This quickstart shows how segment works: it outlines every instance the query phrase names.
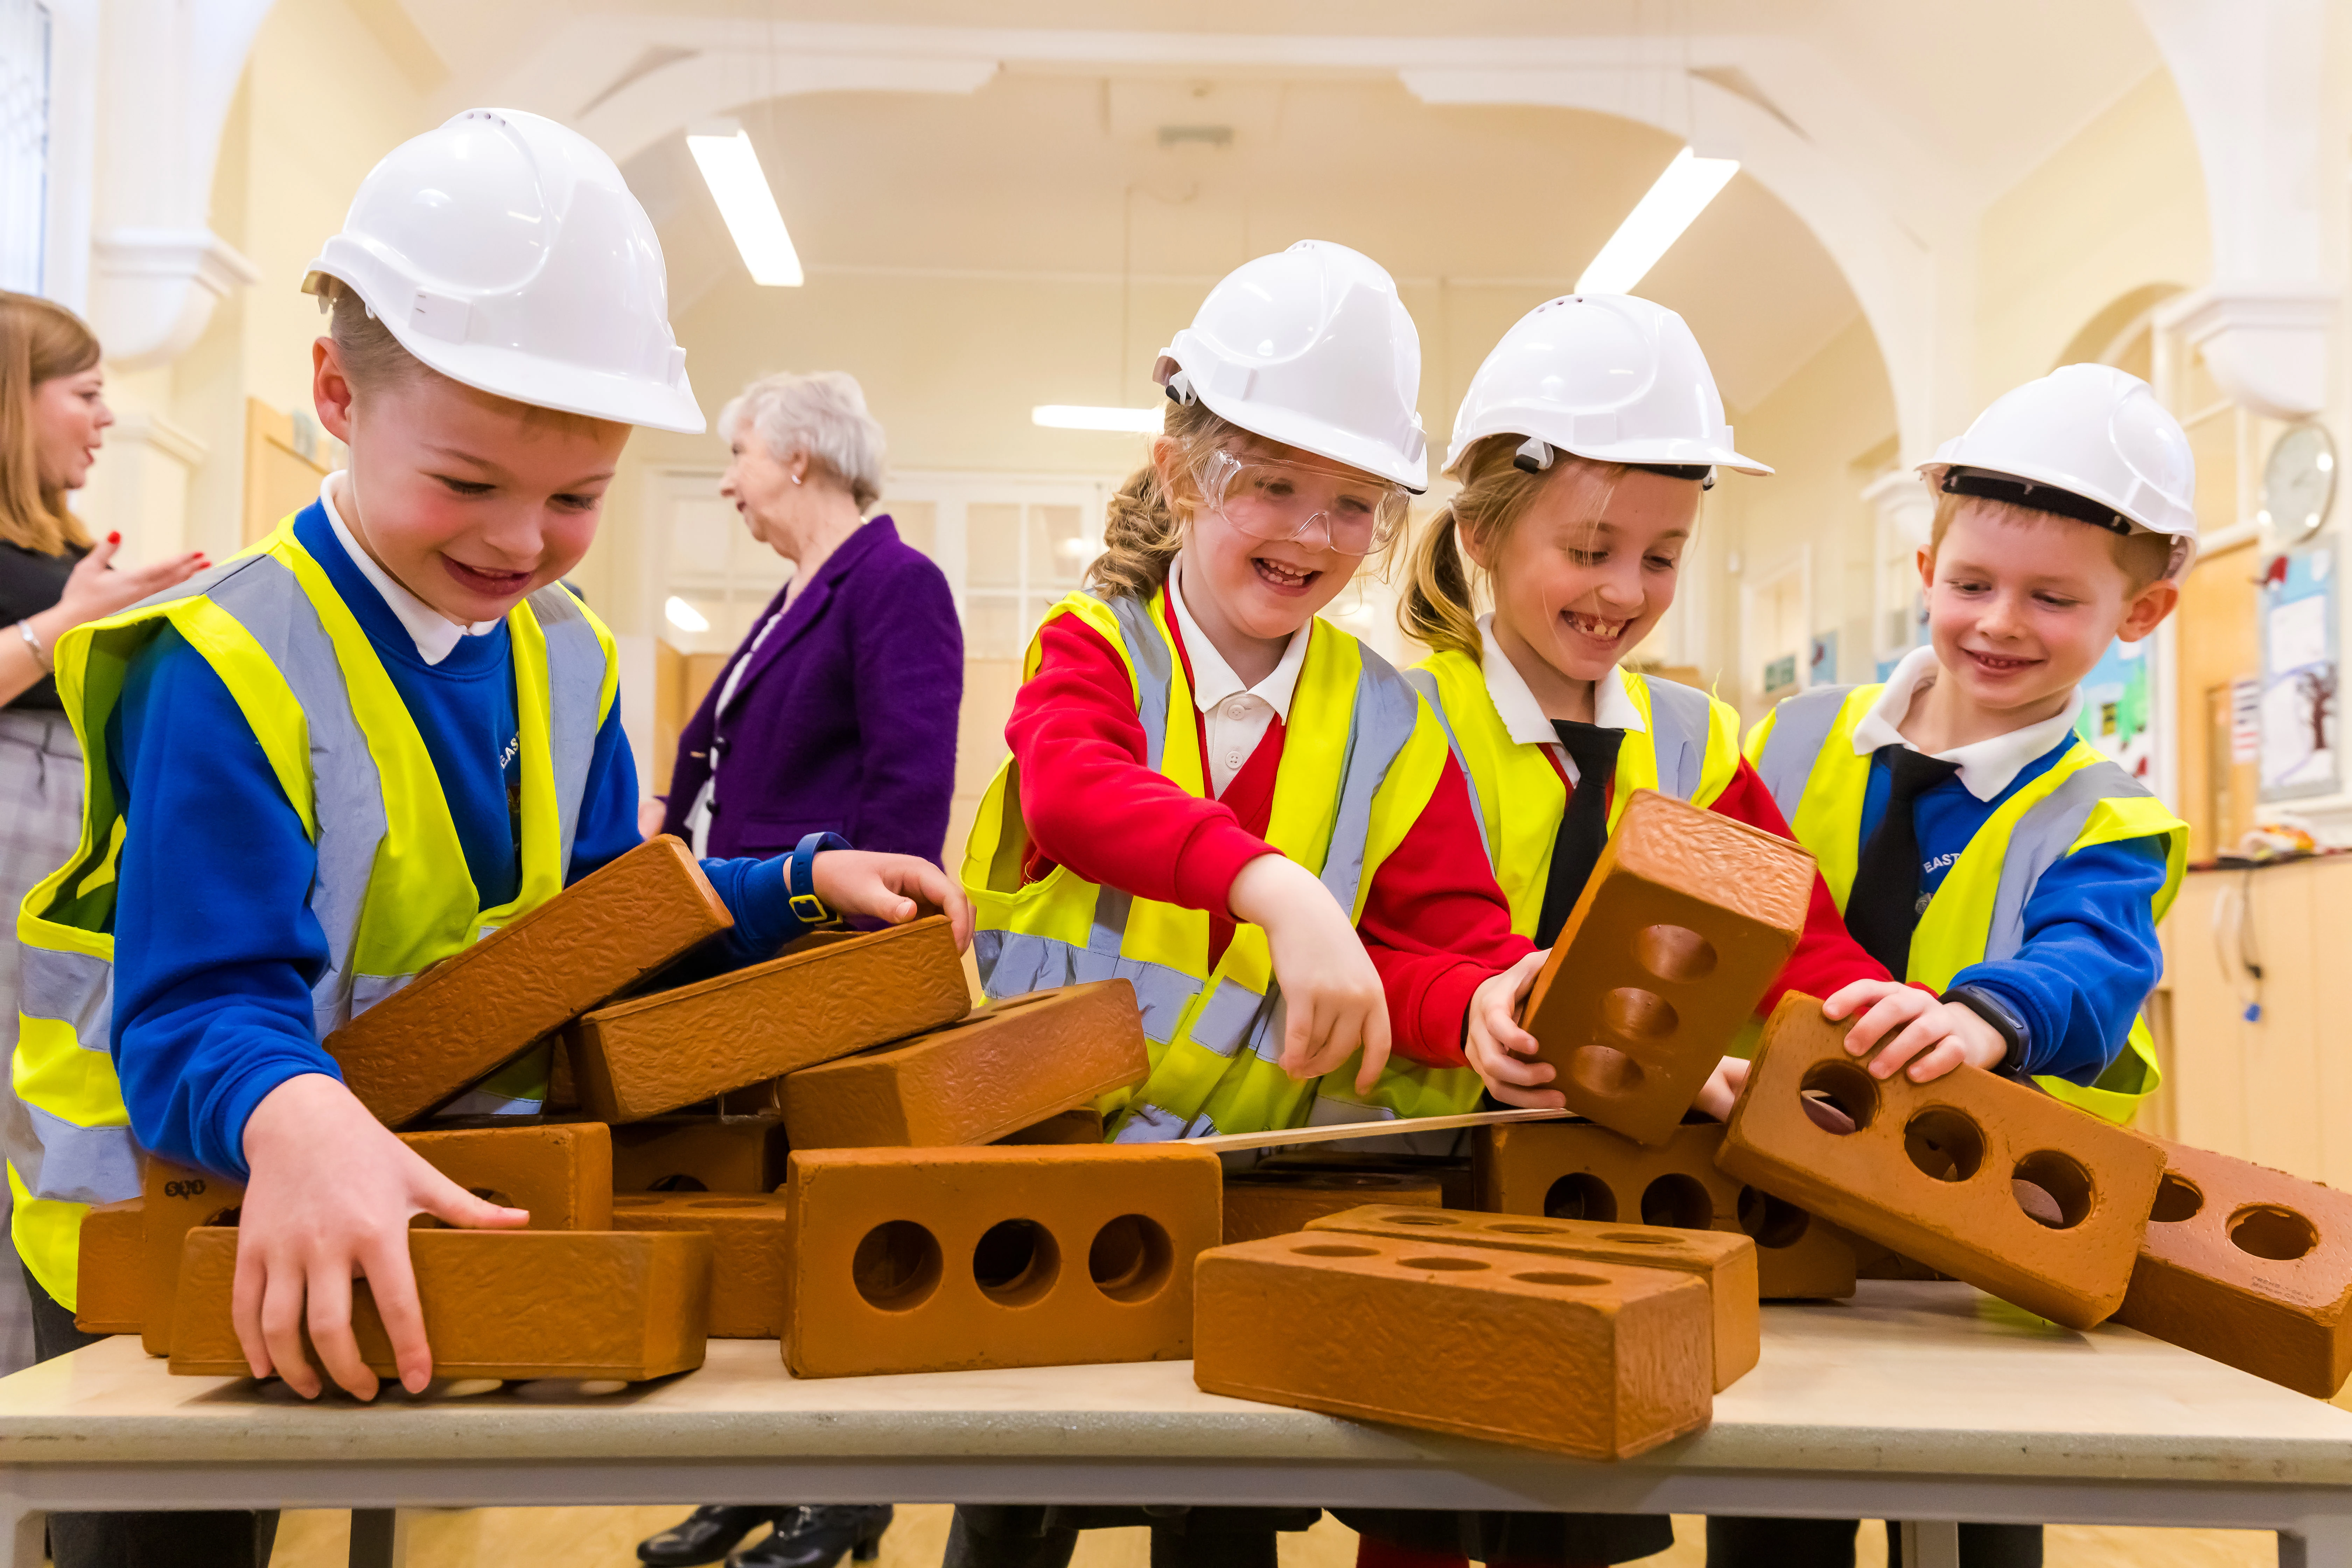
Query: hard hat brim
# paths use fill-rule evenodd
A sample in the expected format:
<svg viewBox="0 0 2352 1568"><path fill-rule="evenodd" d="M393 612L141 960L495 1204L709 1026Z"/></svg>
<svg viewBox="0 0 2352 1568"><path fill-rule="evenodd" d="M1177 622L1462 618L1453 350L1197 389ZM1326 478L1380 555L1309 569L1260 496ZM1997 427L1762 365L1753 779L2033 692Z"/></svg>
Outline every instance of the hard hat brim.
<svg viewBox="0 0 2352 1568"><path fill-rule="evenodd" d="M1391 447L1297 412L1225 397L1196 386L1194 395L1222 419L1263 438L1309 453L1395 483L1414 494L1425 493L1429 484L1426 451L1419 461L1407 463Z"/></svg>
<svg viewBox="0 0 2352 1568"><path fill-rule="evenodd" d="M1708 466L1754 476L1770 476L1776 470L1726 446L1712 442L1676 438L1651 438L1602 443L1579 443L1559 439L1539 427L1522 428L1522 423L1496 423L1493 427L1458 433L1444 468L1450 475L1477 443L1496 435L1542 439L1561 452L1594 462L1657 466ZM1531 427L1545 421L1532 420L1522 422Z"/></svg>
<svg viewBox="0 0 2352 1568"><path fill-rule="evenodd" d="M1955 468L1994 474L2045 486L2087 500L2121 516L2144 531L2177 538L2196 539L2197 531L2193 512L2183 520L2185 526L2168 526L2150 521L2144 509L2127 505L2104 491L2104 488L2085 485L2078 475L2066 473L2052 466L2011 461L1995 463L1958 460L1948 455L1958 441L1946 443L1937 459L1918 466L1916 471L1934 492L1940 493L1945 474Z"/></svg>

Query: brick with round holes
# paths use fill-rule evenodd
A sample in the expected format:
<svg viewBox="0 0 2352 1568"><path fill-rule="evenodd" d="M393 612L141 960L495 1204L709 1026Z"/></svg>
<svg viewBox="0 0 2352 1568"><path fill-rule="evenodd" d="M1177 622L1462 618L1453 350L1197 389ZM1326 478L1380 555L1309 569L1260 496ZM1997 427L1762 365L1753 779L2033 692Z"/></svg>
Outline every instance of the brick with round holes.
<svg viewBox="0 0 2352 1568"><path fill-rule="evenodd" d="M1123 978L1029 994L989 1004L947 1027L793 1073L783 1083L784 1113L793 1149L971 1145L992 1142L1032 1126L1058 1110L1141 1081L1151 1067L1132 985Z"/></svg>
<svg viewBox="0 0 2352 1568"><path fill-rule="evenodd" d="M1805 921L1815 871L1812 858L1788 839L1650 790L1634 790L1530 993L1522 1015L1571 1110L1647 1145L1668 1140L1731 1041L1790 954Z"/></svg>
<svg viewBox="0 0 2352 1568"><path fill-rule="evenodd" d="M324 1042L354 1095L386 1124L400 1127L455 1096L581 1015L620 994L733 923L686 845L665 835L632 849L513 922L445 961L328 1037Z"/></svg>
<svg viewBox="0 0 2352 1568"><path fill-rule="evenodd" d="M937 916L802 951L698 983L638 996L585 1014L565 1037L580 1105L590 1118L614 1123L638 1121L952 1023L970 1011L971 995L948 920Z"/></svg>
<svg viewBox="0 0 2352 1568"><path fill-rule="evenodd" d="M76 1290L76 1328L87 1334L139 1333L144 1325L147 1271L145 1255L143 1198L137 1197L88 1208L79 1227Z"/></svg>
<svg viewBox="0 0 2352 1568"><path fill-rule="evenodd" d="M2352 1373L2352 1194L2234 1158L2172 1143L2162 1143L2167 1164L2125 1300L2114 1321L2315 1397L2331 1398Z"/></svg>
<svg viewBox="0 0 2352 1568"><path fill-rule="evenodd" d="M1180 1359L1191 1352L1193 1258L1219 1241L1221 1164L1213 1153L1176 1144L794 1151L787 1186L793 1243L782 1353L794 1376L825 1376Z"/></svg>
<svg viewBox="0 0 2352 1568"><path fill-rule="evenodd" d="M698 1367L705 1357L711 1242L708 1235L438 1229L409 1232L410 1257L436 1376L647 1380ZM170 1371L177 1375L245 1376L250 1373L230 1318L237 1237L232 1229L194 1230L187 1237L172 1333ZM381 1378L396 1375L390 1342L364 1280L353 1285L352 1327L362 1359Z"/></svg>
<svg viewBox="0 0 2352 1568"><path fill-rule="evenodd" d="M2087 1328L2107 1318L2123 1300L2165 1164L2156 1142L2091 1116L2029 1086L1968 1066L1923 1085L1902 1074L1877 1081L1844 1049L1846 1026L1823 1019L1818 1000L1791 993L1769 1019L1745 1089L1734 1109L1717 1160L1724 1171L1922 1263L2068 1327ZM1808 1111L1809 1095L1834 1102Z"/></svg>
<svg viewBox="0 0 2352 1568"><path fill-rule="evenodd" d="M1627 1458L1707 1425L1712 1410L1711 1311L1706 1284L1688 1273L1381 1236L1315 1231L1218 1247L1201 1256L1195 1276L1198 1319L1194 1381L1209 1393L1541 1448L1588 1459Z"/></svg>
<svg viewBox="0 0 2352 1568"><path fill-rule="evenodd" d="M1713 1388L1719 1393L1753 1368L1761 1352L1755 1244L1744 1235L1712 1231L1370 1205L1319 1217L1305 1227L1307 1231L1374 1235L1406 1241L1421 1238L1454 1245L1673 1270L1691 1275L1707 1285L1712 1316Z"/></svg>
<svg viewBox="0 0 2352 1568"><path fill-rule="evenodd" d="M704 1114L659 1118L612 1127L614 1189L617 1194L663 1190L740 1192L768 1192L781 1186L785 1175L786 1130L781 1116L726 1116Z"/></svg>
<svg viewBox="0 0 2352 1568"><path fill-rule="evenodd" d="M1224 1245L1300 1231L1322 1217L1372 1204L1412 1205L1434 1210L1442 1206L1443 1188L1437 1178L1379 1173L1322 1170L1270 1169L1264 1167L1228 1175L1224 1183L1223 1238Z"/></svg>
<svg viewBox="0 0 2352 1568"><path fill-rule="evenodd" d="M1759 1295L1763 1300L1841 1299L1853 1295L1857 1274L1848 1235L1816 1215L1729 1177L1715 1163L1725 1129L1715 1122L1685 1124L1662 1144L1646 1148L1593 1123L1557 1121L1482 1127L1473 1148L1480 1208L1495 1213L1697 1228L1747 1234L1757 1242Z"/></svg>
<svg viewBox="0 0 2352 1568"><path fill-rule="evenodd" d="M710 1236L713 1244L709 1331L713 1339L776 1339L782 1332L790 1249L789 1199L778 1193L678 1192L616 1195L612 1200L612 1228L624 1231L702 1232Z"/></svg>

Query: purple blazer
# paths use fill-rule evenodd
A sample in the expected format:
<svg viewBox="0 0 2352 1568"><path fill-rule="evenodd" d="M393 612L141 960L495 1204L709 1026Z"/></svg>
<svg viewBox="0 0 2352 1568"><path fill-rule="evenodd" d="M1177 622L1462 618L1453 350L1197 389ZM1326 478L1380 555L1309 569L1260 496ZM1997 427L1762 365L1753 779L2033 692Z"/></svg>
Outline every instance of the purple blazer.
<svg viewBox="0 0 2352 1568"><path fill-rule="evenodd" d="M836 831L861 850L900 853L940 862L953 790L963 656L960 625L948 583L934 563L901 541L885 514L864 524L826 560L758 649L725 712L714 711L733 669L745 658L751 637L729 661L679 739L663 831L683 835L688 812L709 775L713 739L724 749L707 852L714 857L771 856L790 851L810 831ZM754 625L752 637L784 598L781 591Z"/></svg>

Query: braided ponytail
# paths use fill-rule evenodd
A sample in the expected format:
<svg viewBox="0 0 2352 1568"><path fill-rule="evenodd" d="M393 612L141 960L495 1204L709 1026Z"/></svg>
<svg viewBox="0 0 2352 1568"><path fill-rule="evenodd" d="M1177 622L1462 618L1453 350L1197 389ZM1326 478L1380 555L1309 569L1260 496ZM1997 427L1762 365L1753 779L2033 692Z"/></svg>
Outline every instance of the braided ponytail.
<svg viewBox="0 0 2352 1568"><path fill-rule="evenodd" d="M1087 569L1086 585L1102 595L1147 599L1160 588L1184 541L1187 517L1198 499L1191 494L1191 477L1209 454L1248 434L1213 414L1203 404L1181 405L1171 401L1164 411L1163 435L1153 446L1154 459L1131 474L1112 498L1107 509L1103 552Z"/></svg>

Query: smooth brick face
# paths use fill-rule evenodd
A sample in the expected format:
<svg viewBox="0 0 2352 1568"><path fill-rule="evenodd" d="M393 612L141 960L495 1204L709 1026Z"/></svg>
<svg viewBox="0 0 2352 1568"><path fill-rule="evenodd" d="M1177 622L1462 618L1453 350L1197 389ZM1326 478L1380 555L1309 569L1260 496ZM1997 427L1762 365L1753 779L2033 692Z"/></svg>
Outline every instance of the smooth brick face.
<svg viewBox="0 0 2352 1568"><path fill-rule="evenodd" d="M79 1230L76 1327L86 1334L139 1333L143 1330L147 1285L143 1197L93 1206L85 1215Z"/></svg>
<svg viewBox="0 0 2352 1568"><path fill-rule="evenodd" d="M1102 1114L1090 1104L1061 1111L993 1142L1007 1145L1087 1145L1103 1143L1105 1133Z"/></svg>
<svg viewBox="0 0 2352 1568"><path fill-rule="evenodd" d="M1221 1164L1208 1151L1164 1145L794 1152L789 1184L794 1246L782 1354L793 1374L803 1377L1181 1359L1192 1352L1193 1258L1218 1240Z"/></svg>
<svg viewBox="0 0 2352 1568"><path fill-rule="evenodd" d="M1642 1224L1748 1234L1757 1244L1759 1288L1762 1300L1840 1299L1853 1295L1856 1276L1853 1252L1846 1234L1819 1217L1738 1182L1717 1168L1716 1157L1725 1133L1721 1123L1681 1125L1663 1145L1645 1148L1595 1124L1561 1121L1500 1125L1480 1129L1473 1152L1481 1209L1499 1213L1621 1224Z"/></svg>
<svg viewBox="0 0 2352 1568"><path fill-rule="evenodd" d="M698 1232L708 1234L713 1242L709 1306L709 1333L712 1338L778 1338L782 1331L786 1275L790 1262L788 1201L782 1194L673 1193L622 1195L613 1198L613 1227L623 1231Z"/></svg>
<svg viewBox="0 0 2352 1568"><path fill-rule="evenodd" d="M401 1126L477 1082L571 1020L628 989L733 922L689 851L678 839L663 836L633 849L493 935L444 962L331 1036L324 1043L354 1095L387 1125Z"/></svg>
<svg viewBox="0 0 2352 1568"><path fill-rule="evenodd" d="M2163 1143L2168 1167L2116 1321L2313 1396L2330 1399L2352 1373L2352 1195L2242 1161L2172 1143Z"/></svg>
<svg viewBox="0 0 2352 1568"><path fill-rule="evenodd" d="M1376 1236L1315 1232L1244 1243L1203 1253L1196 1270L1199 1340L1194 1351L1195 1383L1206 1392L1544 1448L1588 1459L1625 1458L1705 1426L1711 1416L1711 1322L1707 1288L1689 1274Z"/></svg>
<svg viewBox="0 0 2352 1568"><path fill-rule="evenodd" d="M532 1229L601 1231L612 1228L613 1160L610 1131L596 1122L402 1134L404 1142L455 1183L497 1202L530 1211Z"/></svg>
<svg viewBox="0 0 2352 1568"><path fill-rule="evenodd" d="M787 1146L783 1121L779 1117L705 1117L667 1118L623 1125L611 1129L614 1190L617 1193L664 1191L707 1191L734 1194L771 1192L784 1181Z"/></svg>
<svg viewBox="0 0 2352 1568"><path fill-rule="evenodd" d="M1448 1244L1669 1270L1691 1275L1707 1285L1712 1313L1713 1388L1719 1393L1755 1366L1760 1352L1756 1249L1750 1238L1725 1232L1620 1226L1598 1223L1370 1206L1316 1219L1307 1229L1381 1236L1402 1241L1426 1239Z"/></svg>
<svg viewBox="0 0 2352 1568"><path fill-rule="evenodd" d="M1442 1201L1442 1185L1433 1177L1339 1171L1268 1170L1264 1167L1227 1176L1224 1186L1223 1239L1225 1245L1301 1231L1316 1220L1370 1204L1439 1208Z"/></svg>
<svg viewBox="0 0 2352 1568"><path fill-rule="evenodd" d="M705 1357L711 1240L700 1233L501 1231L412 1230L409 1247L436 1377L647 1379L698 1367ZM237 1234L229 1227L195 1231L187 1238L169 1369L179 1374L232 1376L250 1374L230 1321ZM372 1371L387 1379L397 1375L389 1342L366 1284L354 1282L352 1325L361 1353Z"/></svg>
<svg viewBox="0 0 2352 1568"><path fill-rule="evenodd" d="M148 1354L161 1356L169 1353L183 1245L191 1228L232 1222L231 1213L242 1205L242 1185L149 1155L142 1169L143 1256L144 1270L142 1342Z"/></svg>
<svg viewBox="0 0 2352 1568"><path fill-rule="evenodd" d="M1651 791L1635 791L1530 994L1523 1016L1571 1110L1646 1144L1670 1137L1734 1037L1792 952L1806 916L1815 869L1811 856L1789 840Z"/></svg>
<svg viewBox="0 0 2352 1568"><path fill-rule="evenodd" d="M1277 1153L1262 1161L1256 1168L1262 1171L1292 1170L1324 1172L1352 1172L1437 1180L1442 1187L1444 1207L1469 1211L1479 1207L1475 1173L1470 1157L1356 1152L1344 1145L1318 1150L1308 1148Z"/></svg>
<svg viewBox="0 0 2352 1568"><path fill-rule="evenodd" d="M593 1119L611 1122L635 1121L951 1023L971 1009L968 985L949 923L942 916L808 949L709 980L627 1000L583 1016L566 1040L582 1109Z"/></svg>
<svg viewBox="0 0 2352 1568"><path fill-rule="evenodd" d="M2122 1302L2163 1170L2164 1152L2152 1141L2090 1116L2027 1086L1967 1066L1923 1086L1901 1075L1876 1081L1844 1050L1845 1026L1822 1019L1818 1000L1792 993L1769 1020L1746 1088L1733 1111L1717 1161L1724 1171L1822 1215L1903 1255L2069 1327L2090 1328ZM1838 1109L1807 1111L1807 1095L1825 1096ZM1843 1135L1815 1121L1855 1124Z"/></svg>
<svg viewBox="0 0 2352 1568"><path fill-rule="evenodd" d="M783 1085L786 1122L793 1148L940 1147L990 1143L1034 1125L1055 1111L1143 1080L1150 1066L1131 984L1120 979L1031 994L990 1004L949 1027L793 1074Z"/></svg>

